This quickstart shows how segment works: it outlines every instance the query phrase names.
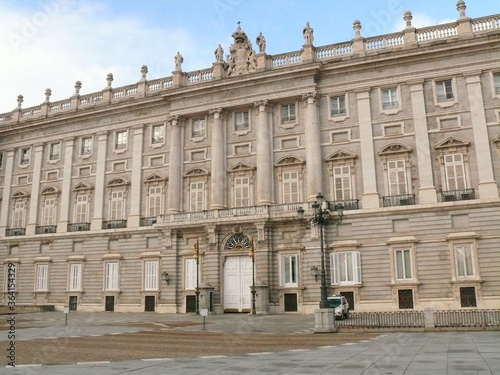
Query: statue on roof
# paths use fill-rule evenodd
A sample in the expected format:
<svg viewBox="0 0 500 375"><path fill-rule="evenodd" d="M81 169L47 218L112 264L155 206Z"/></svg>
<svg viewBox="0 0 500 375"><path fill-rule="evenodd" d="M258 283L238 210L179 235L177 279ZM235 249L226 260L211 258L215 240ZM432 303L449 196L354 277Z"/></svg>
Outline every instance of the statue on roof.
<svg viewBox="0 0 500 375"><path fill-rule="evenodd" d="M256 39L256 44L257 44L259 48L259 52L261 53L265 53L266 47L266 40L261 31L260 33Z"/></svg>
<svg viewBox="0 0 500 375"><path fill-rule="evenodd" d="M308 21L306 24L306 25L303 30L303 35L305 43L306 44L312 44L314 39L314 31L310 26Z"/></svg>
<svg viewBox="0 0 500 375"><path fill-rule="evenodd" d="M220 63L224 63L224 51L220 43L215 51L214 51L216 62Z"/></svg>
<svg viewBox="0 0 500 375"><path fill-rule="evenodd" d="M175 57L174 56L175 66L175 70L181 70L182 68L182 64L184 59L183 58L182 56L178 51Z"/></svg>
<svg viewBox="0 0 500 375"><path fill-rule="evenodd" d="M237 30L232 35L234 41L230 48L230 55L228 55L228 66L227 68L228 76L240 75L255 71L257 64L257 60L252 45L247 36L238 23Z"/></svg>

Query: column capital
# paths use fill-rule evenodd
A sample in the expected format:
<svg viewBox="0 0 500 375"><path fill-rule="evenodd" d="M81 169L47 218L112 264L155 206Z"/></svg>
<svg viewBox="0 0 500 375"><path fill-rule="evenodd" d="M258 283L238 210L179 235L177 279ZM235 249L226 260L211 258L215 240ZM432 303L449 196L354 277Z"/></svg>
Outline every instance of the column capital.
<svg viewBox="0 0 500 375"><path fill-rule="evenodd" d="M267 111L267 108L269 104L269 100L265 99L266 100L255 101L254 104L254 108L258 109L260 112Z"/></svg>
<svg viewBox="0 0 500 375"><path fill-rule="evenodd" d="M215 118L220 118L223 112L223 108L221 107L217 108L211 109L209 111L209 114L213 116Z"/></svg>
<svg viewBox="0 0 500 375"><path fill-rule="evenodd" d="M179 125L180 115L172 115L167 117L166 121L170 123L172 126Z"/></svg>
<svg viewBox="0 0 500 375"><path fill-rule="evenodd" d="M311 104L315 102L319 97L319 95L316 91L312 91L302 95L302 100L306 101L308 103L306 104Z"/></svg>

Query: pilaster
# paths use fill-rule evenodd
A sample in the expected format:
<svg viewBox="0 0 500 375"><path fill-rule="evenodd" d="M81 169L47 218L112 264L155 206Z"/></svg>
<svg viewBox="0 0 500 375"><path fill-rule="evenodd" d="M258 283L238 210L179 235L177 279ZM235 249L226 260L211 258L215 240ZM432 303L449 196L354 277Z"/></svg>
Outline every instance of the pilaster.
<svg viewBox="0 0 500 375"><path fill-rule="evenodd" d="M257 113L258 118L257 125L257 205L269 205L274 203L272 189L273 174L272 151L272 134L268 120L268 111L267 113L268 104L268 100L263 100L254 103Z"/></svg>
<svg viewBox="0 0 500 375"><path fill-rule="evenodd" d="M223 122L221 117L222 115L222 108L218 108L209 111L213 118L213 122L211 146L211 209L221 209L225 208L226 186L225 147Z"/></svg>
<svg viewBox="0 0 500 375"><path fill-rule="evenodd" d="M168 203L168 207L167 211L170 213L180 212L182 205L182 179L183 151L182 126L179 116L172 116L166 121L170 122L170 127L171 133L170 137L169 170L169 186L167 194Z"/></svg>
<svg viewBox="0 0 500 375"><path fill-rule="evenodd" d="M74 145L74 138L64 139L64 162L63 177L61 195L61 201L59 219L57 226L57 232L59 233L66 232L69 221L69 213L71 194L71 185L72 165Z"/></svg>
<svg viewBox="0 0 500 375"><path fill-rule="evenodd" d="M95 182L95 195L93 213L93 217L91 221L91 230L100 230L102 227L104 204L105 180L106 157L107 149L107 143L108 133L101 133L97 135L98 144L97 157L96 173Z"/></svg>
<svg viewBox="0 0 500 375"><path fill-rule="evenodd" d="M143 145L143 139L144 129L142 125L133 129L133 149L132 168L131 191L130 210L127 222L127 225L132 228L139 227L141 214L142 192L142 167Z"/></svg>
<svg viewBox="0 0 500 375"><path fill-rule="evenodd" d="M31 235L35 234L35 228L37 224L39 205L40 190L41 168L43 155L44 145L42 144L36 144L34 148L33 175L31 187L31 199L29 209L29 214L28 221L26 229L26 235Z"/></svg>
<svg viewBox="0 0 500 375"><path fill-rule="evenodd" d="M375 165L375 155L373 141L373 134L370 103L370 89L366 89L356 93L357 106L358 110L360 133L361 156L362 164L363 188L363 193L362 200L364 209L371 208L379 208L379 196L377 190L377 179Z"/></svg>
<svg viewBox="0 0 500 375"><path fill-rule="evenodd" d="M8 224L9 212L11 212L10 208L11 196L11 191L13 183L12 177L14 162L15 150L7 150L5 158L5 171L3 185L3 190L1 206L0 215L0 237L4 237Z"/></svg>
<svg viewBox="0 0 500 375"><path fill-rule="evenodd" d="M316 92L311 92L302 96L307 108L306 113L305 131L306 157L306 180L307 178L305 197L308 201L314 201L317 194L323 191L322 155L321 148L321 133L318 114L318 107L317 102L318 96Z"/></svg>

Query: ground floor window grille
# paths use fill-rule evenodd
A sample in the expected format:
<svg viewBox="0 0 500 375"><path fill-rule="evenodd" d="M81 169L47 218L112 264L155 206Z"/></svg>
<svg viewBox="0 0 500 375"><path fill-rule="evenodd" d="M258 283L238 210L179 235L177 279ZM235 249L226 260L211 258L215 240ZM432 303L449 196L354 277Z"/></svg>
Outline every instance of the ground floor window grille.
<svg viewBox="0 0 500 375"><path fill-rule="evenodd" d="M410 289L400 289L402 290L398 290L399 309L413 309L413 291Z"/></svg>

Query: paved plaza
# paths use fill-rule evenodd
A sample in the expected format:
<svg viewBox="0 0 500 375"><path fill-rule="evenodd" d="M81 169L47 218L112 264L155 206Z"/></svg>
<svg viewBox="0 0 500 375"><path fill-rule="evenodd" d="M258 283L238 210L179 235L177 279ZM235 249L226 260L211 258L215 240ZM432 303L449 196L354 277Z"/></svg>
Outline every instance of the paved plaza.
<svg viewBox="0 0 500 375"><path fill-rule="evenodd" d="M58 375L77 374L109 375L114 374L353 374L376 375L421 374L500 374L500 331L406 332L313 334L314 317L310 315L286 315L252 316L245 314L231 314L208 316L204 325L201 316L160 314L96 313L71 312L66 325L64 314L59 311L15 315L16 367L6 366L5 354L9 352L9 315L0 315L0 346L2 350L0 373L13 375L44 374Z"/></svg>

